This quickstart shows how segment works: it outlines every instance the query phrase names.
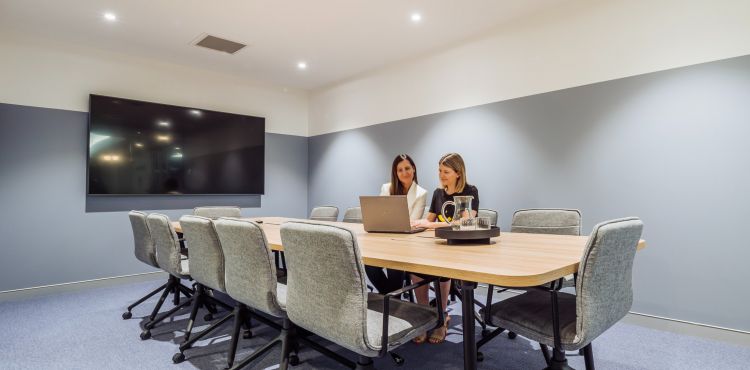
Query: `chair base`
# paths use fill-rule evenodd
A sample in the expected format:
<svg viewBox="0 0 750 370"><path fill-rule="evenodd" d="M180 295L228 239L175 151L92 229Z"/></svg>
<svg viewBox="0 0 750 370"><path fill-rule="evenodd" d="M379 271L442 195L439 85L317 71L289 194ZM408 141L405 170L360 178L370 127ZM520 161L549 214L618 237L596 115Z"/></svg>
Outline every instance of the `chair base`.
<svg viewBox="0 0 750 370"><path fill-rule="evenodd" d="M175 300L179 305L179 294L181 293L189 299L192 295L192 290L180 283L179 279L171 275L170 275L166 283L157 288L127 307L127 311L122 314L122 319L128 319L132 318L132 310L156 294L162 291L162 296L150 315L149 316L149 320L153 320L156 315L169 294L171 293L175 295Z"/></svg>
<svg viewBox="0 0 750 370"><path fill-rule="evenodd" d="M359 356L359 358L356 364L355 370L375 370L374 365L372 358L367 357L363 356Z"/></svg>

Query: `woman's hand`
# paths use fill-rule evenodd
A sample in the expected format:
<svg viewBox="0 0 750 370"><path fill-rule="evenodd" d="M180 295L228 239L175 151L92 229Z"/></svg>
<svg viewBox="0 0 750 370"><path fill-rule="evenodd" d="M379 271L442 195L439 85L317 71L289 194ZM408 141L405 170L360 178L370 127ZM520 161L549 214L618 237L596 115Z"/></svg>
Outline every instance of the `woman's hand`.
<svg viewBox="0 0 750 370"><path fill-rule="evenodd" d="M427 220L425 219L422 219L418 220L412 220L411 222L411 226L414 227L419 227L428 228L431 223Z"/></svg>
<svg viewBox="0 0 750 370"><path fill-rule="evenodd" d="M414 227L418 227L430 229L433 229L441 227L450 226L450 224L449 223L441 222L432 222L426 219L420 219L422 220L417 220L411 221L411 226Z"/></svg>

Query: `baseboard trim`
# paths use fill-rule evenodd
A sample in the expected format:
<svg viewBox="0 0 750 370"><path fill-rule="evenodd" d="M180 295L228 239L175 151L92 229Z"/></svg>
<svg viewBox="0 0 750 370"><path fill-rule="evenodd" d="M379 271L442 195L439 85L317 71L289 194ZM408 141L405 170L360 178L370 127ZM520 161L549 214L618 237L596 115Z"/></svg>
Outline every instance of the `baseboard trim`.
<svg viewBox="0 0 750 370"><path fill-rule="evenodd" d="M96 287L100 287L161 279L166 277L167 273L163 271L149 272L125 275L94 279L79 281L48 285L0 291L0 302L5 301L25 298L55 293L72 291Z"/></svg>
<svg viewBox="0 0 750 370"><path fill-rule="evenodd" d="M635 312L630 312L623 320L624 323L632 324L654 329L666 331L720 341L743 346L750 347L750 332L742 330L701 323Z"/></svg>
<svg viewBox="0 0 750 370"><path fill-rule="evenodd" d="M630 314L632 315L636 315L655 319L666 320L679 323L686 324L694 325L708 328L728 331L748 335L750 335L750 331L747 331L736 329L724 327L707 324L694 322L683 320L665 317L631 311Z"/></svg>

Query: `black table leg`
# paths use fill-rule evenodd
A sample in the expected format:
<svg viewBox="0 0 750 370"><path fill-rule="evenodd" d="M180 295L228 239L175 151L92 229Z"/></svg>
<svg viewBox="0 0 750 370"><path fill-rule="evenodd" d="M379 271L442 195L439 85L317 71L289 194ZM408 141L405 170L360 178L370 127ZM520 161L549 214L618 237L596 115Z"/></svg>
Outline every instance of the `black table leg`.
<svg viewBox="0 0 750 370"><path fill-rule="evenodd" d="M557 295L558 291L562 286L562 280L558 280L558 284L557 286L553 283L551 291L551 299L553 326L554 343L553 354L549 364L544 370L575 370L568 365L564 350L562 349L559 319L559 314L558 299Z"/></svg>
<svg viewBox="0 0 750 370"><path fill-rule="evenodd" d="M477 369L477 353L475 333L474 293L477 286L475 282L462 281L461 285L462 299L462 315L463 337L464 363L464 370L473 370Z"/></svg>

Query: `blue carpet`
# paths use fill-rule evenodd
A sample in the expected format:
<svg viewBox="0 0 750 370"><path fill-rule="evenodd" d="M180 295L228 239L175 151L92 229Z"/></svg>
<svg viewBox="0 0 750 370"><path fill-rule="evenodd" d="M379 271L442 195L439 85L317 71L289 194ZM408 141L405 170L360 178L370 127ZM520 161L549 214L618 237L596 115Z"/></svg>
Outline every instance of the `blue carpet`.
<svg viewBox="0 0 750 370"><path fill-rule="evenodd" d="M181 340L187 319L188 310L152 329L153 339L143 341L139 339L140 330L157 299L153 298L135 309L131 320L122 320L120 315L131 302L164 282L152 281L50 295L0 303L0 369L222 369L226 363L226 352L230 323L211 338L197 343L196 348L186 351L187 360L179 365L172 364L171 358ZM750 348L621 323L616 325L593 343L596 369L747 369L750 363ZM440 345L409 343L395 351L407 360L401 369L461 369L463 364L460 307L455 304L451 309L451 328L446 342ZM545 365L537 346L521 337L511 341L503 334L482 349L486 360L479 365L479 369L542 369ZM276 336L278 332L257 323L253 328L254 338L240 341L237 361ZM345 369L338 364L304 347L299 355L303 363L293 369ZM278 347L245 369L276 369L280 351ZM377 369L397 369L389 357L376 360ZM569 361L574 368L584 369L582 356L570 356ZM326 347L354 360L353 355L327 342ZM196 332L207 325L200 320Z"/></svg>

